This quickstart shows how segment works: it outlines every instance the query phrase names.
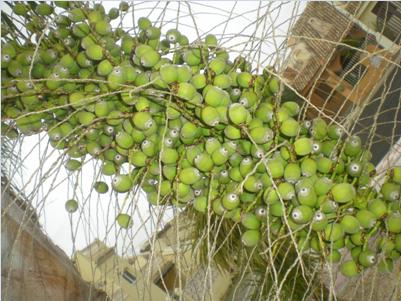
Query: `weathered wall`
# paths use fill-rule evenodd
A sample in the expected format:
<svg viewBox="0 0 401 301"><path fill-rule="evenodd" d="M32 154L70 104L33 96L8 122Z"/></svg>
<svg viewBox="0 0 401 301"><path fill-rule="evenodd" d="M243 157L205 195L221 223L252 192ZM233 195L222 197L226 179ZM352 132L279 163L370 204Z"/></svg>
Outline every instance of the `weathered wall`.
<svg viewBox="0 0 401 301"><path fill-rule="evenodd" d="M20 198L16 198L10 190L5 190L2 182L1 205L2 209L1 250L2 254L1 281L1 300L8 301L42 301L46 300L69 301L102 301L107 300L105 294L93 288L80 277L70 260L62 250L50 241L42 231L36 219L35 212Z"/></svg>

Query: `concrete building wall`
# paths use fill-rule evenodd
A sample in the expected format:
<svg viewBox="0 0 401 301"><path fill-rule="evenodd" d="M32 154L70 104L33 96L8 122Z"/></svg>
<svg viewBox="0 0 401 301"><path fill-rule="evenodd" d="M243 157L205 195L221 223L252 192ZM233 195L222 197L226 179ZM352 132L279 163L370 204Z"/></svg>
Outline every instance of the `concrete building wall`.
<svg viewBox="0 0 401 301"><path fill-rule="evenodd" d="M2 265L1 270L1 300L8 301L43 301L47 300L68 301L103 301L108 299L105 294L95 289L82 279L65 253L48 239L41 229L35 218L35 213L22 198L16 198L14 193L5 187L2 182L1 209L2 207L1 240Z"/></svg>

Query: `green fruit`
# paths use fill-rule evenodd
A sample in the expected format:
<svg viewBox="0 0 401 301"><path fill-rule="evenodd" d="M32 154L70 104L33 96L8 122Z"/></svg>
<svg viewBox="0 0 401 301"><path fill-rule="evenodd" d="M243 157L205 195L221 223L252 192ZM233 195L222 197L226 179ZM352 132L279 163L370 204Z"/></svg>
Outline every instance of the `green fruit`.
<svg viewBox="0 0 401 301"><path fill-rule="evenodd" d="M323 177L318 179L317 179L314 184L314 189L315 191L318 196L327 195L328 193L331 189L333 185L331 178Z"/></svg>
<svg viewBox="0 0 401 301"><path fill-rule="evenodd" d="M331 192L335 201L339 203L346 203L351 201L356 197L356 193L355 189L351 184L345 183L341 183L333 186L331 190Z"/></svg>
<svg viewBox="0 0 401 301"><path fill-rule="evenodd" d="M399 213L394 213L387 217L386 221L386 225L389 232L396 233L401 233L401 214Z"/></svg>
<svg viewBox="0 0 401 301"><path fill-rule="evenodd" d="M218 125L220 121L220 116L218 112L214 107L206 106L202 109L201 113L201 117L203 122L204 122L208 125L213 127Z"/></svg>
<svg viewBox="0 0 401 301"><path fill-rule="evenodd" d="M292 220L296 223L299 224L303 224L307 223L311 221L314 215L314 213L312 209L308 206L301 205L301 206L296 207L292 210L291 215Z"/></svg>
<svg viewBox="0 0 401 301"><path fill-rule="evenodd" d="M147 28L151 27L151 22L148 18L144 17L140 17L138 20L138 25L139 29L144 30L148 29Z"/></svg>
<svg viewBox="0 0 401 301"><path fill-rule="evenodd" d="M321 211L316 211L313 218L312 225L312 229L315 231L321 231L325 229L328 223L328 220L326 215Z"/></svg>
<svg viewBox="0 0 401 301"><path fill-rule="evenodd" d="M364 250L359 254L359 258L358 259L360 264L365 267L369 267L376 263L376 256L374 252L370 250Z"/></svg>
<svg viewBox="0 0 401 301"><path fill-rule="evenodd" d="M391 177L393 182L399 184L401 184L401 166L398 166L394 167L391 171Z"/></svg>
<svg viewBox="0 0 401 301"><path fill-rule="evenodd" d="M131 177L128 175L122 175L124 174L115 176L112 182L112 186L114 190L120 193L124 193L129 191L133 186L133 183Z"/></svg>
<svg viewBox="0 0 401 301"><path fill-rule="evenodd" d="M259 229L261 225L261 223L259 219L255 214L248 212L246 213L244 213L241 217L241 222L244 227L248 229L255 230Z"/></svg>
<svg viewBox="0 0 401 301"><path fill-rule="evenodd" d="M308 177L313 176L315 173L316 175L317 165L316 161L310 158L304 158L306 159L302 160L301 167L301 171L303 176Z"/></svg>
<svg viewBox="0 0 401 301"><path fill-rule="evenodd" d="M240 125L245 123L248 117L248 112L244 106L238 103L233 103L235 104L230 105L228 112L228 116L231 122L232 122L237 125Z"/></svg>
<svg viewBox="0 0 401 301"><path fill-rule="evenodd" d="M194 199L193 204L194 209L200 212L205 213L207 210L207 198L204 196L199 196Z"/></svg>
<svg viewBox="0 0 401 301"><path fill-rule="evenodd" d="M247 72L241 72L237 77L237 82L240 87L247 88L251 86L253 82L253 78L251 74Z"/></svg>
<svg viewBox="0 0 401 301"><path fill-rule="evenodd" d="M116 141L119 146L125 149L129 149L130 148L134 145L134 141L131 135L123 131L121 131L117 133L116 137Z"/></svg>
<svg viewBox="0 0 401 301"><path fill-rule="evenodd" d="M135 126L136 127L141 130L147 130L151 128L154 123L154 122L151 115L147 112L138 112L134 114L133 119L132 119Z"/></svg>
<svg viewBox="0 0 401 301"><path fill-rule="evenodd" d="M345 215L342 219L340 223L345 233L352 234L353 234L357 233L360 229L360 224L357 218L353 216L349 215Z"/></svg>
<svg viewBox="0 0 401 301"><path fill-rule="evenodd" d="M290 200L294 198L295 194L295 190L293 185L287 182L283 182L278 185L278 189L279 195L284 200Z"/></svg>
<svg viewBox="0 0 401 301"><path fill-rule="evenodd" d="M283 177L284 173L285 170L282 162L281 161L281 160L276 159L272 159L267 162L267 166L269 173L273 179L275 179Z"/></svg>
<svg viewBox="0 0 401 301"><path fill-rule="evenodd" d="M385 202L383 200L379 199L374 199L376 200L371 201L368 206L368 210L373 213L376 217L376 218L380 218L384 216L387 212L387 206Z"/></svg>
<svg viewBox="0 0 401 301"><path fill-rule="evenodd" d="M344 236L344 231L341 225L337 223L329 223L324 230L324 238L326 241L330 241L333 242L343 238Z"/></svg>
<svg viewBox="0 0 401 301"><path fill-rule="evenodd" d="M343 131L341 127L335 124L331 124L333 125L329 125L327 130L328 134L328 135L331 139L335 139L336 140L341 138L343 134Z"/></svg>
<svg viewBox="0 0 401 301"><path fill-rule="evenodd" d="M240 200L237 194L233 193L229 193L229 194L224 195L221 202L225 209L230 210L232 210L238 207Z"/></svg>
<svg viewBox="0 0 401 301"><path fill-rule="evenodd" d="M140 56L140 62L143 67L150 68L154 67L160 60L160 54L156 51L152 49L147 51Z"/></svg>
<svg viewBox="0 0 401 301"><path fill-rule="evenodd" d="M289 118L282 123L280 128L280 132L286 136L290 137L294 137L297 135L299 128L299 124L295 119Z"/></svg>
<svg viewBox="0 0 401 301"><path fill-rule="evenodd" d="M198 155L197 155L194 160L194 165L195 163L196 168L203 172L207 172L212 170L213 166L214 166L213 161L210 155L206 153L202 153Z"/></svg>
<svg viewBox="0 0 401 301"><path fill-rule="evenodd" d="M294 149L297 155L302 156L304 156L310 154L312 151L312 140L308 138L298 138L294 143Z"/></svg>
<svg viewBox="0 0 401 301"><path fill-rule="evenodd" d="M290 163L286 165L284 172L284 179L289 182L292 183L296 183L299 179L301 176L301 169L297 163Z"/></svg>
<svg viewBox="0 0 401 301"><path fill-rule="evenodd" d="M314 207L316 205L317 201L317 197L315 193L312 188L307 187L303 187L299 189L297 196L298 200L300 204L305 205L310 207Z"/></svg>
<svg viewBox="0 0 401 301"><path fill-rule="evenodd" d="M264 144L270 141L274 136L273 132L270 128L264 127L256 127L258 128L254 128L250 131L250 135L253 141L257 144ZM231 105L230 108L232 107Z"/></svg>
<svg viewBox="0 0 401 301"><path fill-rule="evenodd" d="M210 61L208 66L210 70L211 70L217 75L221 74L224 70L226 65L226 63L224 60L217 58L214 59Z"/></svg>
<svg viewBox="0 0 401 301"><path fill-rule="evenodd" d="M101 170L104 175L113 175L117 172L116 167L113 162L107 161L105 161L102 166L102 170Z"/></svg>
<svg viewBox="0 0 401 301"><path fill-rule="evenodd" d="M68 213L73 213L77 211L78 209L78 202L76 200L72 199L68 200L65 204L65 208Z"/></svg>
<svg viewBox="0 0 401 301"><path fill-rule="evenodd" d="M333 164L333 162L331 159L324 157L318 157L316 161L317 165L317 168L320 173L326 174L330 172L332 168Z"/></svg>
<svg viewBox="0 0 401 301"><path fill-rule="evenodd" d="M126 214L124 214L120 213L119 215L118 213L117 219L116 217L117 222L120 227L125 229L129 228L133 225L133 221L130 215Z"/></svg>
<svg viewBox="0 0 401 301"><path fill-rule="evenodd" d="M107 35L112 32L112 29L110 23L105 20L99 20L99 21L95 23L95 31L100 35Z"/></svg>
<svg viewBox="0 0 401 301"><path fill-rule="evenodd" d="M247 230L242 234L241 239L242 243L247 247L253 247L257 245L260 240L260 234L259 230Z"/></svg>
<svg viewBox="0 0 401 301"><path fill-rule="evenodd" d="M106 76L112 72L113 68L112 64L107 60L104 60L100 62L97 67L97 73L101 76Z"/></svg>
<svg viewBox="0 0 401 301"><path fill-rule="evenodd" d="M317 140L321 140L325 138L327 134L327 125L325 121L323 119L319 118L315 118L312 122L311 129L310 127L310 132L313 138Z"/></svg>
<svg viewBox="0 0 401 301"><path fill-rule="evenodd" d="M380 191L383 196L383 199L391 202L395 202L395 201L399 200L400 196L400 190L401 188L399 184L396 184L391 182L387 182L383 184Z"/></svg>
<svg viewBox="0 0 401 301"><path fill-rule="evenodd" d="M227 89L232 86L232 81L230 76L226 74L222 74L215 76L215 77L213 81L213 85L218 87L222 89Z"/></svg>
<svg viewBox="0 0 401 301"><path fill-rule="evenodd" d="M357 136L352 136L346 141L345 145L344 150L345 155L352 157L355 157L361 150L362 142L361 144L361 139Z"/></svg>
<svg viewBox="0 0 401 301"><path fill-rule="evenodd" d="M75 171L81 168L81 162L77 160L71 159L67 161L65 165L66 169L70 171Z"/></svg>
<svg viewBox="0 0 401 301"><path fill-rule="evenodd" d="M170 84L177 81L178 77L177 67L174 65L165 64L160 67L160 74L161 78L165 83Z"/></svg>
<svg viewBox="0 0 401 301"><path fill-rule="evenodd" d="M367 210L361 210L357 212L356 217L362 227L368 229L374 227L374 226L376 222L376 216L371 212Z"/></svg>
<svg viewBox="0 0 401 301"><path fill-rule="evenodd" d="M99 61L103 59L103 49L101 46L94 44L90 45L89 45L85 52L85 53L89 59L97 61Z"/></svg>
<svg viewBox="0 0 401 301"><path fill-rule="evenodd" d="M395 237L395 248L396 250L401 252L401 234L397 234Z"/></svg>
<svg viewBox="0 0 401 301"><path fill-rule="evenodd" d="M99 181L97 181L96 183L95 181L94 188L98 193L103 194L107 193L108 191L108 186L105 182Z"/></svg>
<svg viewBox="0 0 401 301"><path fill-rule="evenodd" d="M352 260L348 260L350 261L346 261L340 266L340 270L343 275L347 277L354 277L359 275L359 272L357 264Z"/></svg>
<svg viewBox="0 0 401 301"><path fill-rule="evenodd" d="M201 175L198 169L192 167L188 167L181 170L179 174L179 178L181 182L187 185L191 185L195 183L201 179Z"/></svg>

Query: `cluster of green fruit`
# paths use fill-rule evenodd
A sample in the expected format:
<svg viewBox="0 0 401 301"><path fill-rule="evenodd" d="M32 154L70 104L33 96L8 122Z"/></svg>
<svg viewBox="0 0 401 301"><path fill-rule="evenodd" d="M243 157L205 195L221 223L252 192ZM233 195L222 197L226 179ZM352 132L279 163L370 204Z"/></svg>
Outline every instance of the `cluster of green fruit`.
<svg viewBox="0 0 401 301"><path fill-rule="evenodd" d="M101 174L112 177L111 186L116 193L129 193L135 185L140 185L152 205L192 206L195 210L207 214L214 214L241 224L243 228L242 241L245 246L254 247L266 240L266 235L278 238L292 233L300 252L315 252L332 263L341 261L341 249L349 248L353 259L342 264L341 271L348 276L357 275L361 269L373 265L380 257L380 265L385 269L391 269L393 261L399 258L401 250L401 222L400 199L401 168L393 168L379 191L372 187L371 177L375 172L369 151L363 150L361 140L356 136L344 138L342 127L319 118L309 121L299 121L300 106L294 101L281 101L280 83L267 69L261 74L251 74L251 64L240 56L231 62L227 51L219 47L215 36L209 35L190 44L188 38L173 28L164 34L145 17L138 20L139 35L133 37L120 28L112 29L110 21L129 9L123 1L119 9L112 9L107 14L99 3L91 7L82 2L54 2L64 10L56 15L53 5L41 3L34 7L21 3L14 3L14 13L30 20L26 29L33 33L44 33L39 46L28 42L22 45L11 39L2 42L2 132L10 137L47 131L52 147L66 151L69 157L64 166L71 172L79 170L86 155L102 161ZM121 227L129 227L132 222L130 215L121 212L116 219ZM97 181L93 188L101 194L110 190L107 182ZM75 199L66 202L66 211L73 212L79 208ZM370 237L379 233L381 237L376 248L368 245ZM121 171L124 163L130 166L129 173Z"/></svg>

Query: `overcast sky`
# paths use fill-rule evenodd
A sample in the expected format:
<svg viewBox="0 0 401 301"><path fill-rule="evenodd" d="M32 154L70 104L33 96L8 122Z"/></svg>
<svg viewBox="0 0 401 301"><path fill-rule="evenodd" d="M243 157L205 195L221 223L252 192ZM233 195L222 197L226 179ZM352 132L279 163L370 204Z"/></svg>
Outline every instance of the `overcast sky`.
<svg viewBox="0 0 401 301"><path fill-rule="evenodd" d="M85 165L80 173L68 174L61 165L66 158L60 160L61 153L48 145L46 134L42 134L24 138L21 149L21 157L25 160L21 186L27 183L26 194L32 196L33 205L37 208L41 223L49 237L70 256L74 249L82 249L96 237L111 245L117 244L118 253L133 254L132 245L137 249L147 238L153 230L157 213L150 214L150 209L144 196L137 196L111 193L101 196L92 190L93 182L100 179L110 183L111 177L98 177L99 164L91 160ZM201 1L188 3L170 2L135 2L134 12L130 11L123 20L115 20L112 25L116 26L121 21L125 29L130 29L133 35L133 17L136 21L140 16L146 16L158 26L162 25L162 33L176 26L178 14L178 29L192 41L211 33L215 34L223 46L229 48L231 52L230 58L234 59L238 54L248 55L255 68L260 68L276 62L277 57L283 57L283 52L277 53L277 49L284 40L290 24L295 21L294 15L300 14L307 2L291 2L227 1ZM129 231L122 231L115 227L115 217L120 210L134 215L134 225ZM70 216L64 209L65 202L71 198L77 199L80 205L78 211ZM112 7L118 7L119 1L102 1L107 11ZM171 218L172 214L170 210L164 220ZM49 169L52 174L44 179ZM4 4L0 4L2 9L6 9ZM44 181L40 187L38 183ZM91 159L87 155L86 160Z"/></svg>

